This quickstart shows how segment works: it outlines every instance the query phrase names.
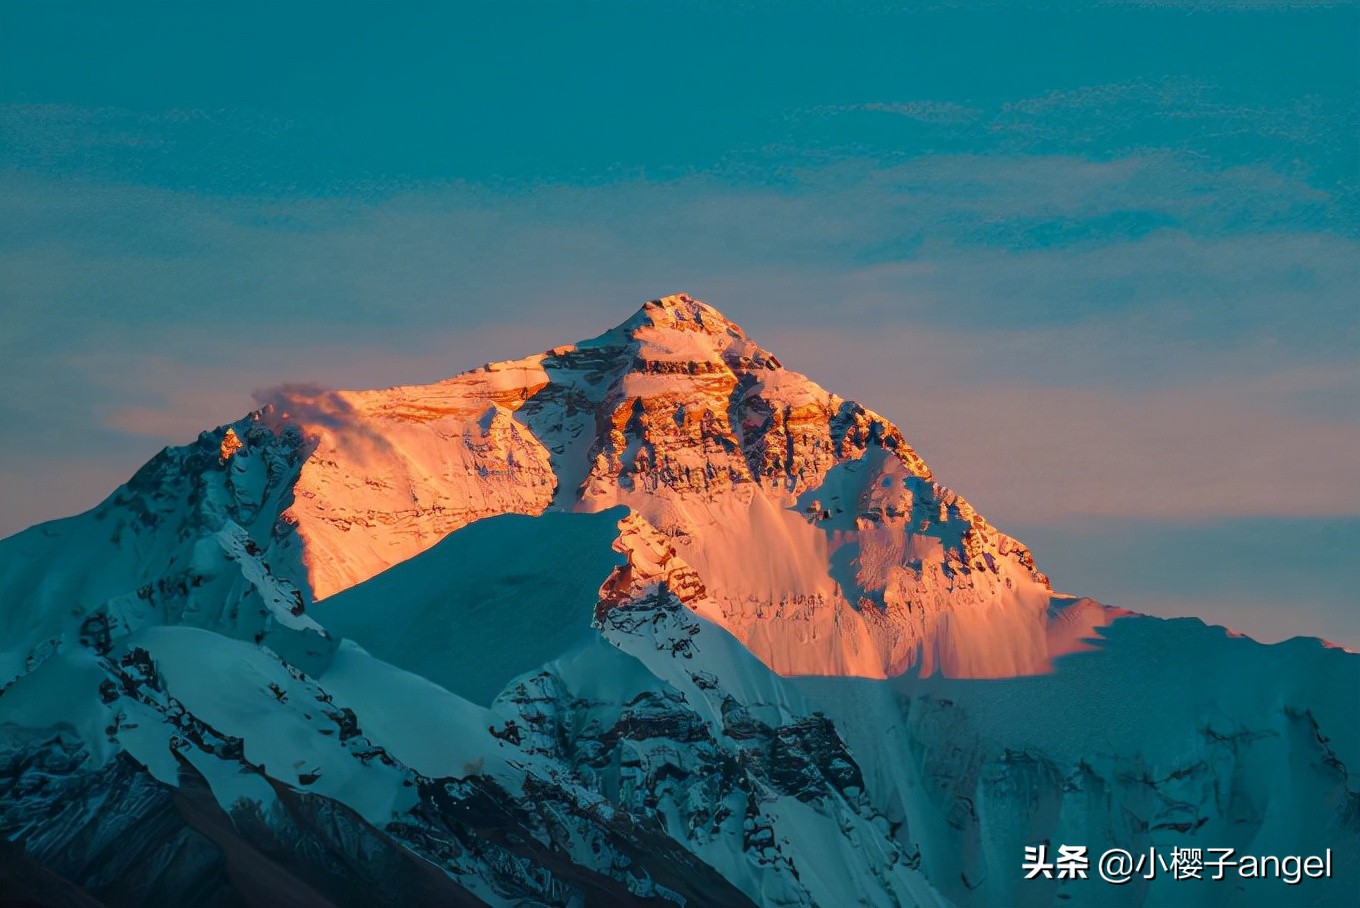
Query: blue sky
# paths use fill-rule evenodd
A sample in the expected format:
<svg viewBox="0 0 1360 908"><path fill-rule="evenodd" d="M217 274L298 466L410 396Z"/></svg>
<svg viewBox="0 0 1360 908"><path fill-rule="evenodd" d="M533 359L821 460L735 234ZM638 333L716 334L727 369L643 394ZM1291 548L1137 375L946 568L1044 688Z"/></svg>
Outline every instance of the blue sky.
<svg viewBox="0 0 1360 908"><path fill-rule="evenodd" d="M1028 541L1059 587L1161 614L1200 614L1268 639L1311 632L1360 647L1360 369L1360 7L1355 4L1088 4L934 3L907 10L869 4L8 4L0 6L0 379L0 534L90 506L159 448L244 413L256 391L289 380L362 387L428 380L598 332L656 295L685 289L719 307L790 365L892 417L938 472L1001 527Z"/></svg>

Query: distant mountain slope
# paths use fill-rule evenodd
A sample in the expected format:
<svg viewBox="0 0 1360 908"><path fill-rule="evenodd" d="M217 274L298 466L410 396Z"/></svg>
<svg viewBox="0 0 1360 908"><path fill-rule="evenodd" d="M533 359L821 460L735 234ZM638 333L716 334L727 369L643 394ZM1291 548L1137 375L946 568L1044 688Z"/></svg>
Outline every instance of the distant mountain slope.
<svg viewBox="0 0 1360 908"><path fill-rule="evenodd" d="M801 678L795 685L831 718L866 771L867 786L922 849L922 869L952 901L983 905L1051 904L1057 898L1090 905L1342 905L1360 891L1360 782L1354 771L1360 748L1360 657L1302 637L1269 647L1192 619L1165 620L1139 616L1105 627L1100 648L1062 660L1054 673L998 682L906 677L886 683L837 678ZM1103 881L1022 880L1016 869L1025 846L1044 841L1086 845L1093 857L1115 847L1146 855L1151 847L1169 860L1173 848L1235 848L1238 855L1334 854L1333 878L1286 885L1278 880L1183 880L1167 872L1117 888Z"/></svg>

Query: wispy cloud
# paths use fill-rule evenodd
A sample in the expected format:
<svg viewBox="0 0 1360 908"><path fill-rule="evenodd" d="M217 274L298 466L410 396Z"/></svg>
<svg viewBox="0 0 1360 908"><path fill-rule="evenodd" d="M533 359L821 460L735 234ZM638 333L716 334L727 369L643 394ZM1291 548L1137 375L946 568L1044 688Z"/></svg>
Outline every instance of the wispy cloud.
<svg viewBox="0 0 1360 908"><path fill-rule="evenodd" d="M1271 140L1277 148L1344 139L1358 116L1339 98L1310 94L1294 98L1284 104L1250 104L1224 100L1222 90L1208 81L1181 77L1161 77L1057 89L1037 96L1004 103L986 125L989 130L1025 141L1064 139L1116 149L1145 145L1148 121L1156 119L1208 129L1216 139L1252 137ZM1166 136L1165 129L1151 134Z"/></svg>
<svg viewBox="0 0 1360 908"><path fill-rule="evenodd" d="M1225 10L1251 11L1258 10L1296 10L1313 8L1352 7L1357 5L1355 0L1219 0L1211 5L1214 11ZM1158 8L1191 9L1202 12L1206 10L1206 5L1198 0L1098 0L1100 5Z"/></svg>
<svg viewBox="0 0 1360 908"><path fill-rule="evenodd" d="M784 187L733 187L713 178L508 191L445 183L368 196L327 199L225 198L114 184L6 175L0 233L0 379L8 388L0 439L10 463L54 450L95 450L129 474L152 449L245 413L255 389L289 380L362 387L434 380L493 359L522 355L607 328L647 297L680 289L707 297L801 370L897 419L943 475L994 517L1058 520L1074 514L1134 514L1179 519L1205 514L1337 514L1358 507L1346 463L1360 460L1344 376L1355 364L1360 245L1336 226L1335 196L1265 168L1210 169L1164 151L1104 162L1065 157L942 156L885 167L863 162L801 173ZM72 510L77 486L54 472L11 493ZM1314 384L1287 396L1276 391L1302 375ZM107 487L81 491L89 503Z"/></svg>
<svg viewBox="0 0 1360 908"><path fill-rule="evenodd" d="M914 100L890 102L869 102L846 105L824 105L811 108L806 113L821 115L830 115L861 112L882 113L895 115L926 123L939 124L960 124L974 122L981 117L982 111L975 107L951 101Z"/></svg>

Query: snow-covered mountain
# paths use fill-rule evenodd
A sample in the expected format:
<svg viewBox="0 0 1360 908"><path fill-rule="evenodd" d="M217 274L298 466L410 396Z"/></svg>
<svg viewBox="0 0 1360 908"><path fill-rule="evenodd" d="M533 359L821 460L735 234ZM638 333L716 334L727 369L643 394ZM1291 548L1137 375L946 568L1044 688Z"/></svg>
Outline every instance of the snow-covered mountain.
<svg viewBox="0 0 1360 908"><path fill-rule="evenodd" d="M939 483L893 424L788 369L710 306L681 294L652 302L599 337L425 386L358 392L280 392L269 406L158 455L95 510L0 540L0 883L42 904L686 904L690 905L1349 904L1360 883L1359 656L1302 639L1269 648L1196 622L1151 619L1053 592L1026 550ZM1333 880L1249 881L1021 879L1024 846L1060 842L1103 848L1231 847L1264 855L1333 852Z"/></svg>

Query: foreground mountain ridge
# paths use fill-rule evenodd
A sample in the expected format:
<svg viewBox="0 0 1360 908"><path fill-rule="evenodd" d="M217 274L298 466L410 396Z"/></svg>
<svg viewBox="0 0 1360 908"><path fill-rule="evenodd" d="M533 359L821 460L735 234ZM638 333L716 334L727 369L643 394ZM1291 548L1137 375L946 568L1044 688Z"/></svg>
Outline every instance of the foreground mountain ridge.
<svg viewBox="0 0 1360 908"><path fill-rule="evenodd" d="M1096 881L1020 883L1022 846L1046 840L1115 845L1190 843L1284 849L1339 847L1346 880L1359 873L1355 705L1335 692L1360 688L1357 656L1302 641L1267 648L1197 624L1143 618L1053 592L1028 552L941 485L890 422L789 370L714 309L683 294L652 301L621 325L595 338L429 385L362 392L282 391L263 409L159 455L95 510L0 542L0 833L6 872L44 900L196 904L939 904L1156 903L1174 897L1164 881L1112 889ZM1238 903L1279 904L1280 891L1249 884L1220 890ZM1340 890L1294 889L1316 904Z"/></svg>

